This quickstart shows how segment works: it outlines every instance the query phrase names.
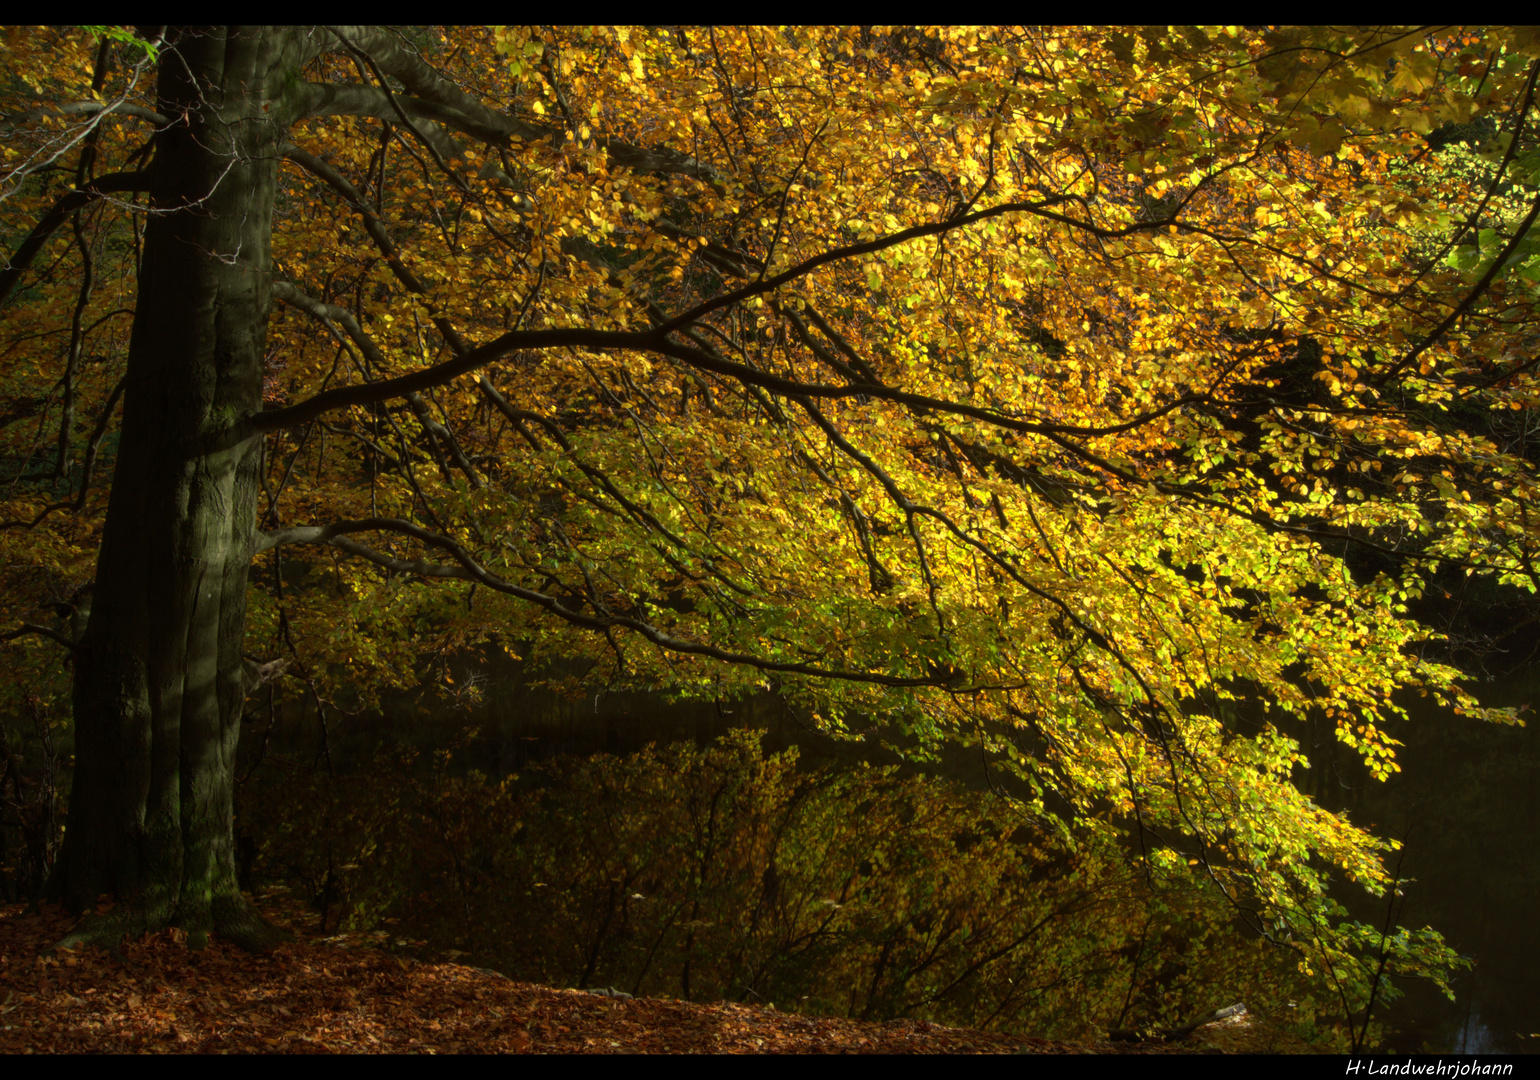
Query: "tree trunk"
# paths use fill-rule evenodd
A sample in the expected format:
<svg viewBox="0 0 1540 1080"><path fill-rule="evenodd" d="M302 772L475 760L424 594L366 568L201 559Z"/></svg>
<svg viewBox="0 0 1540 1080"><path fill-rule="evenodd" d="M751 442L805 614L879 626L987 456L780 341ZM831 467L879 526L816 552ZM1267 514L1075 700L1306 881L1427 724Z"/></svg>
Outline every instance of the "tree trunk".
<svg viewBox="0 0 1540 1080"><path fill-rule="evenodd" d="M256 441L218 449L213 435L261 409L264 348L271 280L270 236L282 131L268 89L297 65L298 35L245 29L169 31L159 62L159 110L173 122L155 136L151 196L129 355L122 432L88 626L77 650L73 692L77 754L66 836L49 892L77 912L109 893L118 899L112 917L75 937L117 945L111 934L177 924L198 945L210 930L254 946L273 939L239 891L232 828L233 766L246 687L241 664L248 568L253 547L259 462Z"/></svg>

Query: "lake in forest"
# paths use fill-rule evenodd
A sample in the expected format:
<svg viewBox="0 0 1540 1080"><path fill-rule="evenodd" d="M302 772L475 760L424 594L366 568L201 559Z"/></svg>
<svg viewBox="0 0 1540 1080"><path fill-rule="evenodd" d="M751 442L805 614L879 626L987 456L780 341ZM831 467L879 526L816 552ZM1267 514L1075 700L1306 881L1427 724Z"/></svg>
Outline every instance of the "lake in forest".
<svg viewBox="0 0 1540 1080"><path fill-rule="evenodd" d="M1380 834L1405 838L1403 875L1410 879L1402 921L1413 926L1432 925L1475 966L1456 977L1454 1003L1426 985L1413 984L1384 1017L1397 1031L1387 1048L1399 1052L1540 1053L1540 924L1534 910L1540 887L1540 728L1533 705L1540 697L1540 668L1531 668L1477 688L1483 706L1520 706L1529 722L1525 728L1503 727L1464 719L1415 699L1408 706L1410 720L1397 735L1406 745L1397 754L1403 771L1386 782L1343 794L1353 820L1370 822Z"/></svg>

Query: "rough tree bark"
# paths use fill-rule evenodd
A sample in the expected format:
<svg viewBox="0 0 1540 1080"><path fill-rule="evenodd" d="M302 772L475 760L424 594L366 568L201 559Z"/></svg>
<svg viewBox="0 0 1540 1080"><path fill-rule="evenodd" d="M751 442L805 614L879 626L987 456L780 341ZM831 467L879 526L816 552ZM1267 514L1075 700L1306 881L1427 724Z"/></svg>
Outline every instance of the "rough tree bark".
<svg viewBox="0 0 1540 1080"><path fill-rule="evenodd" d="M87 628L75 648L76 763L66 838L46 892L73 911L85 911L107 894L118 900L110 915L89 917L65 942L94 941L114 948L125 933L177 924L196 945L211 931L254 948L276 939L238 890L232 819L235 751L246 688L242 659L248 569L255 547L264 343L272 291L271 230L279 167L291 124L306 116L342 113L396 119L410 109L412 130L427 146L452 148L446 129L487 141L550 134L489 111L385 33L368 28L241 28L142 29L146 39L160 38L156 110L132 113L158 123L147 181L150 198L127 371L121 435ZM396 77L414 96L389 96L381 86L333 86L304 81L304 64L326 50L341 51ZM0 283L2 297L74 203L56 209ZM104 178L105 190L147 186L134 175Z"/></svg>
<svg viewBox="0 0 1540 1080"><path fill-rule="evenodd" d="M269 943L277 933L257 918L238 888L232 829L233 764L245 691L241 660L248 570L253 546L258 463L254 439L221 448L218 433L261 410L263 360L271 281L270 235L283 123L274 113L272 89L301 63L305 38L296 32L170 30L159 61L159 109L172 123L157 133L149 180L151 197L129 356L122 432L88 626L76 652L74 691L77 758L67 835L48 891L74 911L85 910L106 893L119 899L111 916L85 922L72 938L115 945L122 933L177 924L199 945L211 930L250 947Z"/></svg>

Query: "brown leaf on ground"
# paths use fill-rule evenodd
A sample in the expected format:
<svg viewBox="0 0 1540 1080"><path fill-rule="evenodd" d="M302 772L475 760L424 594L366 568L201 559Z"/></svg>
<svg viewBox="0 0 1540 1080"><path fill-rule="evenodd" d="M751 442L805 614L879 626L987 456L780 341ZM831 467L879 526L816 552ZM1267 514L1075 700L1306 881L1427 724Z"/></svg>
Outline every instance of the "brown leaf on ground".
<svg viewBox="0 0 1540 1080"><path fill-rule="evenodd" d="M50 904L38 916L14 905L0 908L0 1053L118 1052L241 1053L1145 1053L1216 1052L1201 1040L1180 1044L1073 1044L901 1020L881 1024L805 1016L728 1003L704 1004L649 998L626 999L515 982L494 972L453 963L422 962L334 938L307 938L255 955L216 939L203 951L188 951L182 932L170 930L123 943L126 966L94 946L42 956L77 920ZM1225 1028L1229 1051L1264 1048L1236 1040L1243 1017L1202 1031ZM296 917L268 909L269 917L292 928Z"/></svg>

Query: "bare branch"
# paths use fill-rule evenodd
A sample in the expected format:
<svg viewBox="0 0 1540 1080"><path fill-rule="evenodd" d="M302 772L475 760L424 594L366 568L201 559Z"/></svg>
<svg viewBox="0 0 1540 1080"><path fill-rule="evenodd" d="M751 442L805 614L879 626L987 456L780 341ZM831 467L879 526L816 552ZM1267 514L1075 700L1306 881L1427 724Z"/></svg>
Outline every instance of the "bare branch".
<svg viewBox="0 0 1540 1080"><path fill-rule="evenodd" d="M353 84L322 84L308 83L300 90L297 105L298 118L333 115L364 116L398 123L405 115L409 128L443 159L458 157L459 149L443 128L462 130L471 126L445 110L408 97L394 96L394 102L399 108L393 108L392 97L376 87ZM472 131L475 136L485 138L481 131Z"/></svg>
<svg viewBox="0 0 1540 1080"><path fill-rule="evenodd" d="M78 645L73 640L56 630L33 623L23 623L20 628L0 637L0 641L9 641L30 634L47 637L73 652Z"/></svg>
<svg viewBox="0 0 1540 1080"><path fill-rule="evenodd" d="M73 189L58 199L50 209L37 223L0 272L0 304L4 303L14 288L21 275L43 249L56 230L74 213L90 203L111 193L126 191L148 190L147 174L142 172L123 172L104 175L82 188Z"/></svg>
<svg viewBox="0 0 1540 1080"><path fill-rule="evenodd" d="M556 137L560 133L497 114L489 114L504 122L491 127L479 117L468 117L454 109L409 95L393 94L394 101L414 120L427 121L487 143L505 143L511 136L531 141ZM399 116L385 92L379 87L357 84L335 84L305 83L298 92L295 103L298 109L298 118L331 115L367 116L395 122Z"/></svg>
<svg viewBox="0 0 1540 1080"><path fill-rule="evenodd" d="M388 367L385 356L371 338L364 333L351 312L341 307L318 301L302 292L289 282L275 280L271 287L271 294L273 298L302 310L321 321L331 329L339 341L341 337L333 323L341 324L349 337L370 362L378 367Z"/></svg>
<svg viewBox="0 0 1540 1080"><path fill-rule="evenodd" d="M148 108L123 101L106 104L95 101L80 101L42 106L9 116L0 121L0 133L8 134L17 128L50 116L92 116L102 118L113 115L142 119L159 127L168 127L171 122L168 118Z"/></svg>
<svg viewBox="0 0 1540 1080"><path fill-rule="evenodd" d="M342 26L331 29L345 45L350 45L365 53L386 73L398 79L418 102L423 115L486 142L504 144L512 138L533 142L560 136L559 129L531 124L493 110L463 91L447 76L433 68L403 46L393 34L379 27Z"/></svg>
<svg viewBox="0 0 1540 1080"><path fill-rule="evenodd" d="M394 34L378 27L340 26L331 29L341 42L362 52L385 73L399 80L409 93L392 95L405 112L414 119L430 120L488 144L505 147L513 139L528 143L563 140L566 130L559 126L535 124L492 109L459 88L453 81L404 47ZM596 144L606 151L612 164L639 172L691 175L725 190L726 179L715 170L678 151L662 147L640 147L620 140L599 140ZM306 115L339 112L391 120L398 118L387 96L373 87L307 87ZM371 91L371 98L356 91Z"/></svg>
<svg viewBox="0 0 1540 1080"><path fill-rule="evenodd" d="M47 505L36 516L29 520L22 519L0 522L0 530L19 527L34 528L56 510L69 509L78 513L84 508L90 487L90 481L101 443L105 435L115 408L123 393L127 380L126 376L120 379L109 396L86 448L81 470L80 490L72 502L60 502Z"/></svg>
<svg viewBox="0 0 1540 1080"><path fill-rule="evenodd" d="M152 62L148 53L133 66L127 86L112 103L80 102L29 110L0 127L7 134L20 124L35 121L52 112L56 115L84 115L89 117L88 121L76 131L64 133L41 150L9 169L4 178L6 190L0 193L0 200L7 199L27 176L59 159L72 147L94 136L102 120L115 112L149 118L160 126L165 127L169 122L159 114L128 103L127 99L132 94L145 67ZM103 82L107 52L99 53L96 77L93 81L93 90L100 92Z"/></svg>

